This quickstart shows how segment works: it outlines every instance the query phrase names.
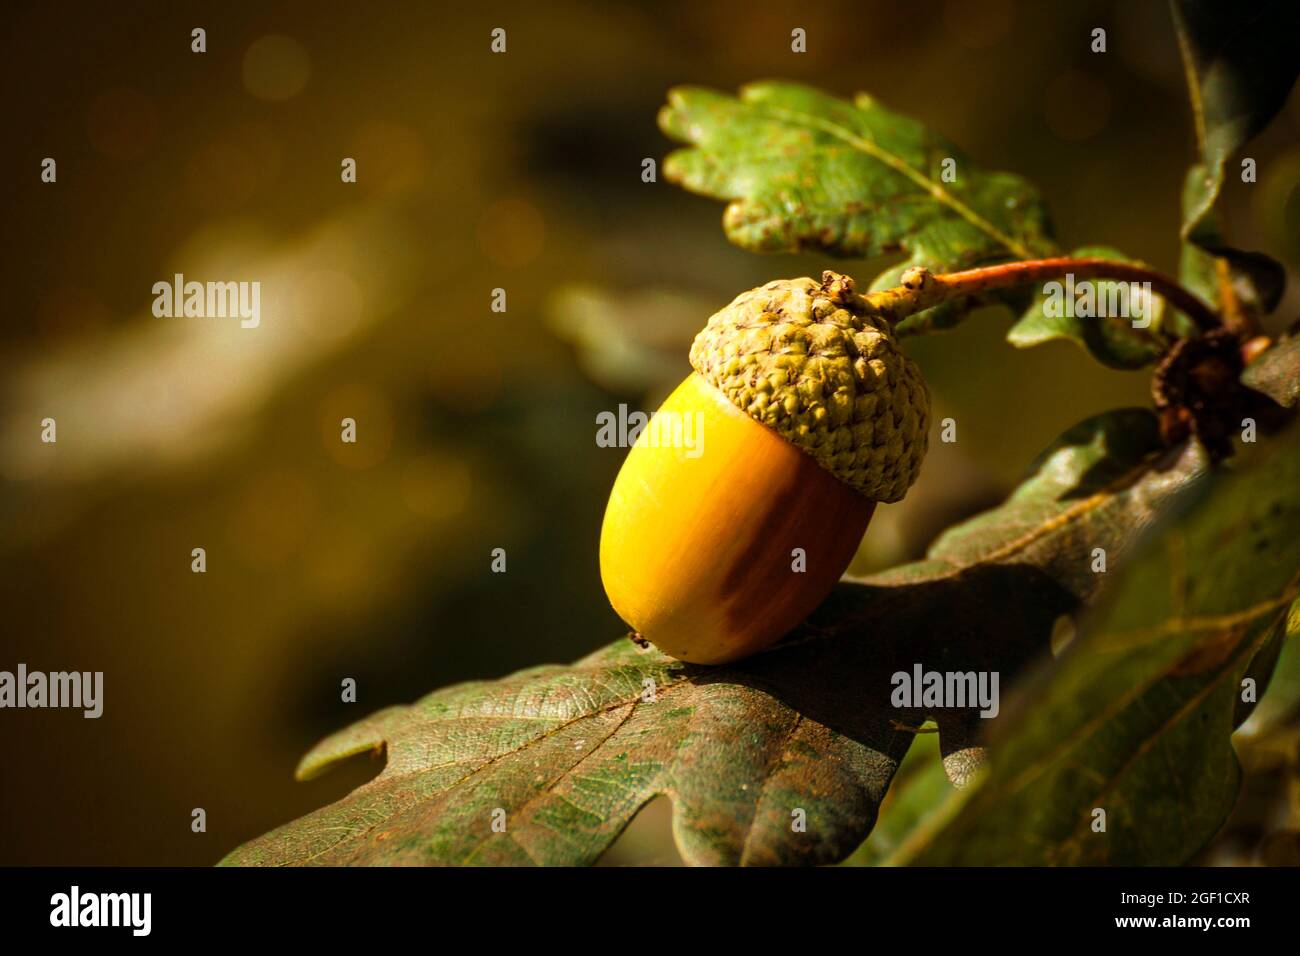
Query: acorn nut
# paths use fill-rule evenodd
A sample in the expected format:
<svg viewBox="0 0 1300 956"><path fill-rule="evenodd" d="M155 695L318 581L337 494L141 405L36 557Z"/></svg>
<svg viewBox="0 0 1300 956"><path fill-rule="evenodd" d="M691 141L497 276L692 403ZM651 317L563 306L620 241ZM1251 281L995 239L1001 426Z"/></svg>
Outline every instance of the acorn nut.
<svg viewBox="0 0 1300 956"><path fill-rule="evenodd" d="M856 292L851 278L827 271L820 282L807 278L774 281L744 293L711 318L690 349L693 372L669 396L632 446L612 489L600 536L601 577L614 610L642 637L673 657L693 663L716 664L739 659L769 646L803 620L827 596L854 556L877 502L899 501L916 478L926 450L930 399L919 369L899 348L886 313Z"/></svg>

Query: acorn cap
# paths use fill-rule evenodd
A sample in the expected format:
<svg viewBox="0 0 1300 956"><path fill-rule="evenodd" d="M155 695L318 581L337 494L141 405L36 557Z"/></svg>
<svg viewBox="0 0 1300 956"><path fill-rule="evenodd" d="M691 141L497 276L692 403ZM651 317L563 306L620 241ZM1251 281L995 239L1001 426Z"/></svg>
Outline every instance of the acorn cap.
<svg viewBox="0 0 1300 956"><path fill-rule="evenodd" d="M917 476L926 451L930 409L929 392L917 366L899 348L887 318L855 291L852 278L827 271L819 283L809 277L775 281L744 293L712 317L691 346L691 366L740 409L804 451L833 475L868 498L883 502L900 501Z"/></svg>

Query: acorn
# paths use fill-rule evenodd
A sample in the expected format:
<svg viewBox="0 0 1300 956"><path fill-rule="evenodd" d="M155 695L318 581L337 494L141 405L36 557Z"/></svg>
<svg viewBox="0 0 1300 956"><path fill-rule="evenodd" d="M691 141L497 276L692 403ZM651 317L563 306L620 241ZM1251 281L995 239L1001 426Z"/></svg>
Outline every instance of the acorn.
<svg viewBox="0 0 1300 956"><path fill-rule="evenodd" d="M774 281L744 293L709 319L689 351L693 372L669 396L632 446L612 489L601 531L600 564L605 591L615 611L643 638L678 660L716 665L742 658L769 646L801 622L828 595L854 556L878 502L900 501L917 477L927 446L930 398L919 369L899 348L893 330L889 296L861 297L849 277L826 271L820 283L810 278Z"/></svg>

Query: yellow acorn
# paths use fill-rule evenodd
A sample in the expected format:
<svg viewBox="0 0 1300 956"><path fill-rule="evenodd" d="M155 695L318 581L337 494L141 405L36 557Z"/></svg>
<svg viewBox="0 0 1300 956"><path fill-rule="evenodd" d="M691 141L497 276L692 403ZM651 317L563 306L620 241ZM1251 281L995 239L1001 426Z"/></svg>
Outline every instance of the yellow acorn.
<svg viewBox="0 0 1300 956"><path fill-rule="evenodd" d="M711 318L690 349L693 371L667 399L639 435L614 484L604 518L600 548L601 576L612 607L641 636L677 659L706 665L736 660L769 646L802 621L827 595L849 565L877 503L899 501L916 478L926 450L930 396L918 368L899 348L893 334L888 298L859 296L850 278L827 271L820 283L809 278L775 281L744 293Z"/></svg>

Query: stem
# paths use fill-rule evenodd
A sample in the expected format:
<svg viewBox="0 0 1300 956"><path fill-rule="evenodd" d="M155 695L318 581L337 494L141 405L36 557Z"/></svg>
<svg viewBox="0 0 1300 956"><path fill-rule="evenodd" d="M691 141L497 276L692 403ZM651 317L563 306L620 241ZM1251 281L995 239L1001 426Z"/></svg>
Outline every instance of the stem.
<svg viewBox="0 0 1300 956"><path fill-rule="evenodd" d="M1241 340L1245 341L1259 334L1261 330L1242 303L1235 289L1230 264L1224 257L1214 257L1213 262L1219 299L1223 309L1224 325L1236 333ZM1221 228L1223 216L1221 211L1218 215Z"/></svg>
<svg viewBox="0 0 1300 956"><path fill-rule="evenodd" d="M1171 278L1144 267L1103 258L1081 257L1058 257L1014 262L937 275L919 266L904 273L901 286L865 296L869 303L895 323L908 316L951 300L1032 283L1045 282L1071 274L1077 279L1095 279L1147 283L1168 302L1184 313L1204 332L1218 327L1220 323L1216 314L1196 296Z"/></svg>
<svg viewBox="0 0 1300 956"><path fill-rule="evenodd" d="M1188 39L1189 32L1182 11L1177 3L1170 3L1185 79L1191 104L1198 152L1202 158L1207 154L1207 135L1203 97L1196 65ZM1223 324L1235 333L1242 342L1259 335L1260 330L1258 324L1242 303L1236 291L1228 261L1205 251L1213 260L1218 295L1223 313ZM1205 215L1217 218L1217 232L1226 233L1223 211L1210 209Z"/></svg>

